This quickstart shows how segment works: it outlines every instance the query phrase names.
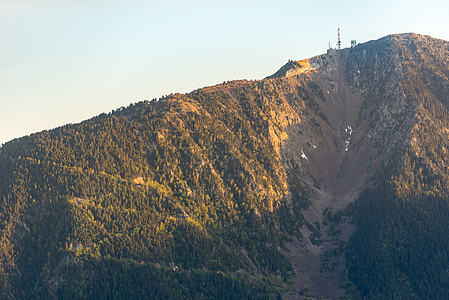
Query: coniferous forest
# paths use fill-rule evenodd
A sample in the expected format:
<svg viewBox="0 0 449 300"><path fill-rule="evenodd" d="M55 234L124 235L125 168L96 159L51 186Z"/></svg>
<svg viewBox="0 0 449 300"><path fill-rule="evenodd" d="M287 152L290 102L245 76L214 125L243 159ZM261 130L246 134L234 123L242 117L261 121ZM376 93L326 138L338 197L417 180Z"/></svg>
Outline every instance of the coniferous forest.
<svg viewBox="0 0 449 300"><path fill-rule="evenodd" d="M3 281L20 298L55 296L59 298L122 298L125 294L137 299L151 294L161 298L214 298L219 295L230 298L240 295L278 295L293 275L292 267L281 252L282 243L293 230L292 224L302 222L282 200L286 187L287 176L271 145L263 137L265 125L256 101L250 91L241 91L246 106L231 110L218 121L194 111L184 111L182 96L176 102L171 99L139 103L76 125L69 125L8 143L1 148L2 241ZM220 92L207 94L197 91L188 96L203 104L207 104L211 112L222 109L230 97ZM306 205L306 198L297 197L295 207Z"/></svg>
<svg viewBox="0 0 449 300"><path fill-rule="evenodd" d="M67 125L10 141L0 147L0 299L320 299L445 299L449 293L449 117L449 42L413 34L391 36L301 61L290 61L272 76L256 81L232 81L182 94L172 94L156 100L138 102L80 123Z"/></svg>

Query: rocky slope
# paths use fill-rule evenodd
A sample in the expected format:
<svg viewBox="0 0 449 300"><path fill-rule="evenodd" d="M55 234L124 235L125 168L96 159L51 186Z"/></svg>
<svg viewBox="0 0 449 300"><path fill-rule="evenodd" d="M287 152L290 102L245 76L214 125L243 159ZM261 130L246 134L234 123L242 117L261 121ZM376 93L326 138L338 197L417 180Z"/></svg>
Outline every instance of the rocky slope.
<svg viewBox="0 0 449 300"><path fill-rule="evenodd" d="M343 249L355 227L338 213L359 196L361 192L382 182L389 182L388 188L396 189L395 200L405 198L404 188L408 197L414 200L419 198L415 189L427 189L429 194L446 199L447 188L438 186L441 182L405 179L423 171L414 165L403 177L404 169L401 165L409 154L426 167L429 173L440 176L442 182L447 182L446 157L444 153L446 147L447 101L449 62L448 42L414 34L390 35L382 39L314 58L308 62L314 67L308 84L316 84L318 92L309 100L309 107L313 109L320 128L307 135L289 139L282 150L284 166L296 170L298 178L307 183L311 190L311 205L304 213L306 226L301 229L303 236L318 237L322 240L308 239L290 244L291 252L290 256L300 276L296 279L297 285L303 286L304 294L334 299L342 296L341 282L346 261L342 255ZM284 69L280 76L290 76ZM382 205L382 199L377 199L378 205ZM300 146L302 157L297 153ZM353 247L352 253L359 251Z"/></svg>
<svg viewBox="0 0 449 300"><path fill-rule="evenodd" d="M400 228L404 218L416 225L414 235L433 241L422 232L432 231L432 223L421 223L413 213L427 207L432 213L436 203L428 197L441 199L432 217L444 220L449 179L447 170L449 83L449 42L418 35L402 33L301 61L290 61L273 75L259 81L237 81L196 90L191 93L142 102L76 125L71 125L12 141L0 148L0 197L1 201L0 280L3 298L40 297L118 297L128 295L138 298L152 291L159 298L188 297L284 296L295 300L309 297L333 299L348 297L391 298L392 294L424 297L431 291L420 285L416 277L433 269L431 253L426 269L413 273L415 268L379 259L420 255L405 247L387 248L397 236L388 228ZM446 241L439 234L432 252L441 253L438 263L446 263ZM444 282L444 270L425 283ZM365 266L375 262L383 266L371 273ZM442 284L433 294L437 296L445 292ZM387 253L375 249L389 249Z"/></svg>

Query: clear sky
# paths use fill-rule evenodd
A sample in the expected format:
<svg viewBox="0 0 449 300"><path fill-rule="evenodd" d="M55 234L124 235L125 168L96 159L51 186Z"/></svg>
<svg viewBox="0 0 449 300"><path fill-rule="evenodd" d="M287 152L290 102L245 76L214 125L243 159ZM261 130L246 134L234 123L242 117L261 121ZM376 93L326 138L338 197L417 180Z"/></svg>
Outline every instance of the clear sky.
<svg viewBox="0 0 449 300"><path fill-rule="evenodd" d="M216 1L212 0L107 1L95 0L0 0L0 144L17 137L69 123L75 123L135 102L177 92L184 92L234 79L261 79L273 73L290 59L302 59L325 53L330 41L335 46L337 27L341 27L342 46L348 47L351 39L361 42L380 38L391 33L413 32L449 40L449 0L410 1L380 0L376 1L344 0L340 1L264 0L253 1L239 0Z"/></svg>

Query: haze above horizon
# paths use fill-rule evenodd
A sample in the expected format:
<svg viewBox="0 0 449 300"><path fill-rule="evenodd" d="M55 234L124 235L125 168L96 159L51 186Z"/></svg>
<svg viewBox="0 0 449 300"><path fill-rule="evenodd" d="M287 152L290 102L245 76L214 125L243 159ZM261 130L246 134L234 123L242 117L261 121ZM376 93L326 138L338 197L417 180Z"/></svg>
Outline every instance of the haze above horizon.
<svg viewBox="0 0 449 300"><path fill-rule="evenodd" d="M353 39L360 43L395 33L412 32L449 40L449 20L446 15L449 10L449 2L431 0L424 3L420 1L381 1L370 3L351 0L318 2L314 1L229 1L218 3L210 1L126 1L76 1L28 0L20 1L0 0L0 144L15 138L70 123L75 123L134 102L155 98L171 93L184 92L230 80L241 79L261 79L272 74L290 59L300 60L325 53L329 42L334 46L337 39L337 27L341 27L342 47L348 47Z"/></svg>

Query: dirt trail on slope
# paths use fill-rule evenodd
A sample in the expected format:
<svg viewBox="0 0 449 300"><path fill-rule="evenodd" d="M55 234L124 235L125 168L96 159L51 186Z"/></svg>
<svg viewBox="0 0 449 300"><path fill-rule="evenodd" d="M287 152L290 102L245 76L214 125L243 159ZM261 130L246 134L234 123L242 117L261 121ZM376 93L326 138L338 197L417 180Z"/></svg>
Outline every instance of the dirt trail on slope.
<svg viewBox="0 0 449 300"><path fill-rule="evenodd" d="M334 69L318 73L317 78L325 92L326 100L320 103L328 121L321 121L322 135L312 134L308 137L296 135L292 127L288 132L290 140L286 142L282 150L285 158L292 157L294 152L305 153L307 159L300 160L301 168L297 175L309 186L311 205L303 214L307 223L300 229L303 236L302 240L296 239L287 245L289 251L288 255L298 276L293 280L299 293L289 293L284 296L289 299L339 299L345 293L341 285L346 265L344 253L346 244L355 229L349 217L332 218L347 207L369 184L369 180L380 165L383 158L379 156L372 142L366 138L368 127L368 121L359 119L363 98L359 95L352 92L345 78L344 58L334 55ZM285 163L286 167L292 171L291 163ZM306 149L305 142L314 146Z"/></svg>

